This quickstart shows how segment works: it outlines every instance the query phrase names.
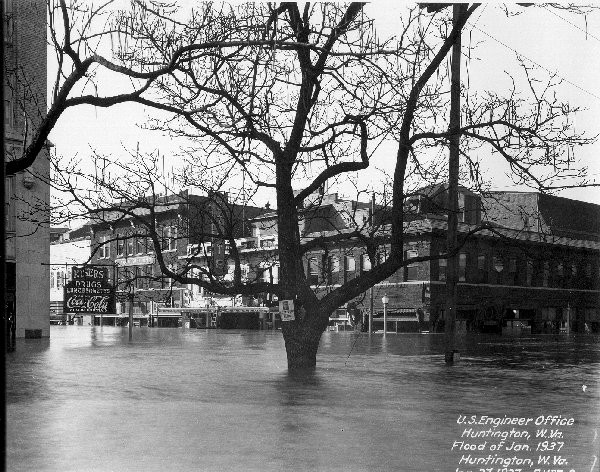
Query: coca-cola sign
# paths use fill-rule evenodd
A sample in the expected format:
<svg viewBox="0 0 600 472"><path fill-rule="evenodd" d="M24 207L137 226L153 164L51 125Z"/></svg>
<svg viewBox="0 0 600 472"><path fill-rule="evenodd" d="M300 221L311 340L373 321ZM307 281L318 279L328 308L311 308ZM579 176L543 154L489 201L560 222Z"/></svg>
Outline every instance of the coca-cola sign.
<svg viewBox="0 0 600 472"><path fill-rule="evenodd" d="M74 267L72 270L72 280L67 283L64 288L64 313L81 313L102 314L115 313L115 291L113 286L108 282L108 271L106 267L85 266L87 267Z"/></svg>

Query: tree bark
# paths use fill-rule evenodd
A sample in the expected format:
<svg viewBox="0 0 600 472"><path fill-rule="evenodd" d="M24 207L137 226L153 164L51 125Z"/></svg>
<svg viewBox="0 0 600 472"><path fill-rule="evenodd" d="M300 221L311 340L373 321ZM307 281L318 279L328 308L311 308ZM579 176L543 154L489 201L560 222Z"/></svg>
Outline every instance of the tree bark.
<svg viewBox="0 0 600 472"><path fill-rule="evenodd" d="M299 314L297 309L295 321L282 322L282 333L284 338L289 370L306 369L314 369L316 366L316 358L321 336L327 325L326 317L319 318L317 314L306 314L304 319L299 319Z"/></svg>

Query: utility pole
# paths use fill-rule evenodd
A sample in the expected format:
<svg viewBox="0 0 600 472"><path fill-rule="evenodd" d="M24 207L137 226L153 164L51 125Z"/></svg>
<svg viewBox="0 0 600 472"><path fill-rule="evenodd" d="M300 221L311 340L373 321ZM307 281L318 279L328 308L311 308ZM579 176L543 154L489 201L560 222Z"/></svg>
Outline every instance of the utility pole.
<svg viewBox="0 0 600 472"><path fill-rule="evenodd" d="M134 292L132 289L128 295L129 303L129 310L128 331L128 337L129 341L132 341L133 337L133 312L134 296Z"/></svg>
<svg viewBox="0 0 600 472"><path fill-rule="evenodd" d="M458 132L460 128L460 74L461 52L461 34L459 34L453 44L451 68L451 97L449 130L451 134L449 138L448 194L448 210L447 251L450 255L447 260L446 288L445 339L445 363L450 364L454 363L455 351L455 331L457 302L458 254L454 253L457 247L458 208L458 180L460 160L460 136ZM453 4L453 27L467 10L467 4Z"/></svg>
<svg viewBox="0 0 600 472"><path fill-rule="evenodd" d="M368 333L371 334L372 332L372 325L374 306L374 288L375 287L371 286L370 291L370 303L368 323ZM374 237L374 230L373 232L374 224L375 197L375 195L373 191L371 201L370 217L371 233L371 237Z"/></svg>

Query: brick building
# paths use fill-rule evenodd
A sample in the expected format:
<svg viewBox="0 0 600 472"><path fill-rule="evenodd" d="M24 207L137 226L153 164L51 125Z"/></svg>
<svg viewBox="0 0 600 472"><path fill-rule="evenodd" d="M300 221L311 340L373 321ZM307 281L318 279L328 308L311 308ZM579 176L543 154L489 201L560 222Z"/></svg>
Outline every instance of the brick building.
<svg viewBox="0 0 600 472"><path fill-rule="evenodd" d="M49 204L49 156L47 147L40 154L33 165L25 171L6 177L5 185L7 206L6 233L7 315L15 321L9 328L15 337L49 337ZM5 160L20 157L25 143L46 113L46 65L47 61L46 26L46 3L42 0L5 0L4 39L5 58L4 63L4 128Z"/></svg>
<svg viewBox="0 0 600 472"><path fill-rule="evenodd" d="M177 272L185 269L191 261L202 259L204 264L213 266L218 273L227 274L226 260L227 244L214 243L215 239L209 235L229 234L240 240L249 235L249 227L246 222L261 213L264 209L230 203L226 194L218 194L210 198L186 192L158 197L152 206L153 216L148 208L138 208L130 211L136 216L126 215L120 211L97 213L92 220L92 251L91 264L109 266L110 281L116 285L119 296L115 314L106 316L103 322L110 324L119 324L122 319L128 316L130 305L129 294L133 295L133 311L136 324L145 325L178 326L180 314L154 319L160 308L168 310L219 304L229 305L234 302L231 297L224 297L206 292L195 285L183 285L163 275L156 257L154 244L147 229L153 223L166 266ZM190 275L198 275L197 269L190 269ZM101 321L96 317L95 323Z"/></svg>
<svg viewBox="0 0 600 472"><path fill-rule="evenodd" d="M459 330L548 333L568 329L579 332L600 330L600 246L599 239L600 206L542 194L517 192L493 192L481 198L463 188L459 192L459 238L484 223L489 227L469 236L461 247L459 257L457 324ZM382 329L383 295L388 297L389 330L443 330L447 260L435 257L446 252L447 221L444 215L445 189L438 186L427 190L421 195L407 201L407 221L405 225L404 253L406 258L432 256L432 260L410 264L373 288L373 302L376 328ZM326 291L370 268L372 263L360 247L347 243L307 255L307 273L317 291ZM364 312L370 310L371 300L370 293L354 301ZM386 256L385 229L378 250L378 258Z"/></svg>
<svg viewBox="0 0 600 472"><path fill-rule="evenodd" d="M494 192L482 197L460 188L459 238L476 228L482 228L464 241L458 256L459 268L457 325L459 330L517 333L521 332L548 333L569 329L573 331L600 331L600 233L598 229L600 206L536 193ZM445 187L429 187L407 201L404 246L405 258L432 257L425 261L410 264L350 303L366 316L373 305L374 329L383 329L383 295L388 297L388 330L411 331L442 331L444 321L446 260L438 256L446 251ZM378 244L375 257L369 257L364 248L353 239L309 251L305 256L305 272L314 290L321 295L372 267L388 255L386 209L372 208L370 204L341 199L332 194L317 196L316 202L301 210L300 233L303 241L356 230L369 231L372 223L380 226L377 232ZM187 308L196 307L235 307L270 306L276 300L272 294L259 294L255 297L223 297L191 286L180 287L161 277L153 256L140 239L123 236L123 242L119 242L123 231L131 236L131 222L123 218L113 225L95 229L95 241L106 244L95 257L96 261L115 261L118 271L127 270L156 279L149 282L140 277L136 282L139 295L153 293L152 303L174 308L173 324ZM238 207L236 220L239 229L234 240L240 255L243 279L278 282L277 239L277 213L266 209L247 209L243 215ZM173 265L182 267L190 263L202 268L215 263L215 252L220 251L225 280L233 274L229 247L218 248L209 241L193 237L189 221L203 221L200 217L186 218L188 197L177 203L177 197L172 197L156 221L165 234L163 251ZM349 324L348 305L332 314L330 325L337 328ZM153 312L153 307L139 298L135 310L142 314Z"/></svg>

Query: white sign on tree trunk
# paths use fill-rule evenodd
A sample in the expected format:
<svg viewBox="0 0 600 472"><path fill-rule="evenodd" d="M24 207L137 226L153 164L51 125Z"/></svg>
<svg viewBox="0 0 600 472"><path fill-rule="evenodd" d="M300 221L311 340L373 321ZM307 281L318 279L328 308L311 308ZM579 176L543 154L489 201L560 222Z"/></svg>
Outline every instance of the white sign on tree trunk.
<svg viewBox="0 0 600 472"><path fill-rule="evenodd" d="M279 308L280 316L282 321L291 321L295 320L294 311L294 300L280 300L279 303Z"/></svg>

